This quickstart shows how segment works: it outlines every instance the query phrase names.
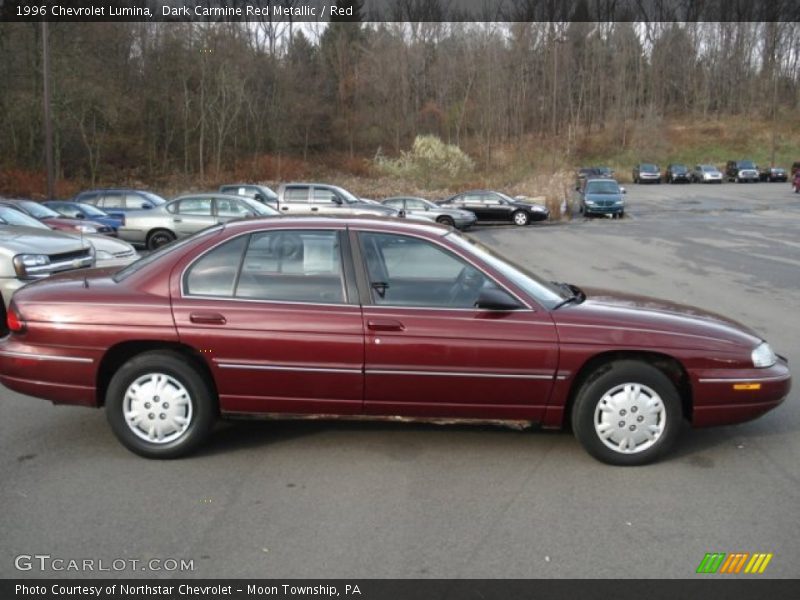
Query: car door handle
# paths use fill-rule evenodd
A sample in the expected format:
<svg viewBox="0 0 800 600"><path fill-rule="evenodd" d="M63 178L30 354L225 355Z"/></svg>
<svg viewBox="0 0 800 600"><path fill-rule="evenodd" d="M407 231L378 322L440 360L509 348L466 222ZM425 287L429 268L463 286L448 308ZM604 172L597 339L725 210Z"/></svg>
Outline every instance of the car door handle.
<svg viewBox="0 0 800 600"><path fill-rule="evenodd" d="M377 331L404 331L405 327L402 322L391 319L371 319L367 323L368 330Z"/></svg>
<svg viewBox="0 0 800 600"><path fill-rule="evenodd" d="M203 324L211 324L224 325L227 321L223 314L216 313L190 313L190 320L192 323Z"/></svg>
<svg viewBox="0 0 800 600"><path fill-rule="evenodd" d="M318 212L319 208L317 207L312 207L311 210L313 212Z"/></svg>
<svg viewBox="0 0 800 600"><path fill-rule="evenodd" d="M287 211L289 210L289 207L284 207L286 206L280 208L282 209L280 210Z"/></svg>
<svg viewBox="0 0 800 600"><path fill-rule="evenodd" d="M173 218L173 222L176 223L181 223L182 221L182 219L180 218Z"/></svg>

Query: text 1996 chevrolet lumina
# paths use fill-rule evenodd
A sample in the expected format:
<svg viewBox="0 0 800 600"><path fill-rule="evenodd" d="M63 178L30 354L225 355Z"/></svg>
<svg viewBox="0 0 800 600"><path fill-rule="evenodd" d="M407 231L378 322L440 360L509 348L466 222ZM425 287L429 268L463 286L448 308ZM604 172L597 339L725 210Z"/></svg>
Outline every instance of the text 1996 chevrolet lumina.
<svg viewBox="0 0 800 600"><path fill-rule="evenodd" d="M54 276L20 289L8 310L9 335L0 342L0 383L19 392L65 404L104 407L112 429L124 445L142 456L168 458L187 454L205 439L215 418L256 415L284 418L318 416L526 422L553 428L570 426L585 449L599 460L618 465L644 464L659 457L672 445L684 420L696 427L743 422L776 407L791 390L789 366L756 333L723 317L662 301L547 282L447 227L379 219L287 218L243 221L217 226L165 247L119 271L99 270Z"/></svg>

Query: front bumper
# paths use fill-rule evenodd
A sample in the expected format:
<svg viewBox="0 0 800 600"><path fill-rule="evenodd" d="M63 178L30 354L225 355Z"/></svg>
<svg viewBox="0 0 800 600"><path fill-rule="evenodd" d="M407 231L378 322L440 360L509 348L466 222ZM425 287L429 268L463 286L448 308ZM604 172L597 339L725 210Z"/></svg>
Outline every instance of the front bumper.
<svg viewBox="0 0 800 600"><path fill-rule="evenodd" d="M783 402L791 390L791 375L786 359L780 358L772 367L760 369L755 368L738 370L716 369L697 371L690 373L693 391L694 408L691 420L694 427L701 427L739 423L754 419L771 410Z"/></svg>
<svg viewBox="0 0 800 600"><path fill-rule="evenodd" d="M620 214L624 212L624 205L600 206L596 205L592 206L593 205L584 204L584 214L600 214L604 215L611 214Z"/></svg>

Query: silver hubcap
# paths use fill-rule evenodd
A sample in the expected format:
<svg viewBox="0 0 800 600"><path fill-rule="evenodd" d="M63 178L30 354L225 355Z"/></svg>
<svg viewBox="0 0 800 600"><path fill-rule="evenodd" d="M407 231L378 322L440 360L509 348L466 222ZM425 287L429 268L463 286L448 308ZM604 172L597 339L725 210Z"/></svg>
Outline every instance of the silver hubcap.
<svg viewBox="0 0 800 600"><path fill-rule="evenodd" d="M517 225L524 225L527 221L527 217L523 214L525 213L519 213L515 215L514 220Z"/></svg>
<svg viewBox="0 0 800 600"><path fill-rule="evenodd" d="M154 444L164 444L174 441L185 433L191 423L193 412L192 402L188 391L177 379L162 373L148 373L133 381L125 392L123 407L125 422L133 433L141 439Z"/></svg>
<svg viewBox="0 0 800 600"><path fill-rule="evenodd" d="M644 385L636 383L624 383L613 388L604 394L596 406L594 417L594 426L599 439L609 448L622 454L633 454L641 452L653 446L663 434L666 424L666 411L663 401L655 391Z"/></svg>

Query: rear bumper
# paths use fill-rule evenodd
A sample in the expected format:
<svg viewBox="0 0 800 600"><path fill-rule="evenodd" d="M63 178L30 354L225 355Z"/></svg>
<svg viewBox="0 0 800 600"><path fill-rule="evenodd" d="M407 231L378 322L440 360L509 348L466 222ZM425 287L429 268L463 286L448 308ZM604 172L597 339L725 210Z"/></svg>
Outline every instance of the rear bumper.
<svg viewBox="0 0 800 600"><path fill-rule="evenodd" d="M0 340L0 383L11 390L27 395L46 399L57 404L69 404L89 406L97 406L95 386L98 357L88 355L85 350L79 352L74 349L36 346L31 346L17 342L11 336Z"/></svg>
<svg viewBox="0 0 800 600"><path fill-rule="evenodd" d="M691 373L694 398L692 424L696 427L703 427L744 422L758 417L776 407L784 401L791 389L791 375L786 360L780 360L775 365L767 369L727 370L712 370Z"/></svg>

